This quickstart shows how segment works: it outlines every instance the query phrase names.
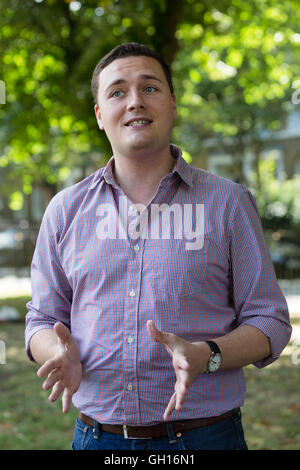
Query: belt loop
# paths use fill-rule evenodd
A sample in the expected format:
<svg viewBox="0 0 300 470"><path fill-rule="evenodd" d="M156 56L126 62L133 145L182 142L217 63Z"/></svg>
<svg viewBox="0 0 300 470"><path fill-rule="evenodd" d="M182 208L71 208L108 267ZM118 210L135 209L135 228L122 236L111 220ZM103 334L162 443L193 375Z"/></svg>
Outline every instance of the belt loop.
<svg viewBox="0 0 300 470"><path fill-rule="evenodd" d="M176 443L177 441L177 439L174 432L173 427L171 422L167 422L166 425L167 431L169 442L170 443Z"/></svg>
<svg viewBox="0 0 300 470"><path fill-rule="evenodd" d="M241 412L240 408L236 408L234 411L234 413L232 417L235 422L239 422L241 419Z"/></svg>
<svg viewBox="0 0 300 470"><path fill-rule="evenodd" d="M124 439L129 439L128 433L127 426L126 424L123 424L123 435Z"/></svg>
<svg viewBox="0 0 300 470"><path fill-rule="evenodd" d="M101 436L102 431L101 428L101 424L99 423L95 420L94 423L94 429L93 427L94 437L95 439L99 439Z"/></svg>
<svg viewBox="0 0 300 470"><path fill-rule="evenodd" d="M241 409L239 408L238 407L235 411L235 414L239 417L237 418L241 419Z"/></svg>

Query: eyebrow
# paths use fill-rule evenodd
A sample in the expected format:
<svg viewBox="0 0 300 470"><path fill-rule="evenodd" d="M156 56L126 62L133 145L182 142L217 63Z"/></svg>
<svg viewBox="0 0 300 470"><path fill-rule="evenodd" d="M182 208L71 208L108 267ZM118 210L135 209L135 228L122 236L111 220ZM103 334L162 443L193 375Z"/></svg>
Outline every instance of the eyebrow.
<svg viewBox="0 0 300 470"><path fill-rule="evenodd" d="M157 77L153 75L145 74L143 74L139 77L143 80L155 80L162 84L163 84L162 80L161 80ZM106 87L105 92L106 92L112 87L116 85L122 84L127 82L126 80L122 79L116 79Z"/></svg>

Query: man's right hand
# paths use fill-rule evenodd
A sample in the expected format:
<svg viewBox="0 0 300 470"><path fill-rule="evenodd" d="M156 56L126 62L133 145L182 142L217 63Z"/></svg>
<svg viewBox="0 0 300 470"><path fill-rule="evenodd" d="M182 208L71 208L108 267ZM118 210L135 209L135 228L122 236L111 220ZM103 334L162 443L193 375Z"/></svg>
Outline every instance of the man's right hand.
<svg viewBox="0 0 300 470"><path fill-rule="evenodd" d="M54 331L57 337L57 342L54 357L48 360L41 366L37 372L38 377L45 377L48 373L48 377L43 384L44 391L53 387L52 391L49 397L49 401L53 402L57 400L63 391L62 403L63 405L63 412L66 413L70 410L72 396L78 389L81 381L82 373L82 366L80 362L80 354L78 346L67 327L58 321L54 326Z"/></svg>

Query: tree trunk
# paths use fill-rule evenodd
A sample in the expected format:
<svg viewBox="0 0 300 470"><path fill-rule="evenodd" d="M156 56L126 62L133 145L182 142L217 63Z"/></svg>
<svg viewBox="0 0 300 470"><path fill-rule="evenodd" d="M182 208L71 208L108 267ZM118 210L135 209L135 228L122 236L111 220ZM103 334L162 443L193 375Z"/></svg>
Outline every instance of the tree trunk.
<svg viewBox="0 0 300 470"><path fill-rule="evenodd" d="M258 192L261 188L260 168L260 154L261 152L260 143L256 141L256 142L253 143L254 157L254 165L256 180L256 189Z"/></svg>
<svg viewBox="0 0 300 470"><path fill-rule="evenodd" d="M164 5L161 1L155 6L153 6L153 22L156 32L153 42L155 48L165 59L170 67L179 48L178 41L175 34L181 18L181 13L185 3L185 0L165 0Z"/></svg>

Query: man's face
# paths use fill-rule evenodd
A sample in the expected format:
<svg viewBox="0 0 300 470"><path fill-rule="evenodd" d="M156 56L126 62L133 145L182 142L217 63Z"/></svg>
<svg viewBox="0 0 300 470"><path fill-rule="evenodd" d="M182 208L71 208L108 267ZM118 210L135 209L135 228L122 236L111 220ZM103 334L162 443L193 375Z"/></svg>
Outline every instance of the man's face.
<svg viewBox="0 0 300 470"><path fill-rule="evenodd" d="M162 66L156 59L146 56L132 56L115 60L101 71L99 78L98 105L95 105L95 112L100 129L104 129L113 149L114 155L130 155L144 150L156 152L169 148L170 139L174 120L177 116L175 96L171 94Z"/></svg>

